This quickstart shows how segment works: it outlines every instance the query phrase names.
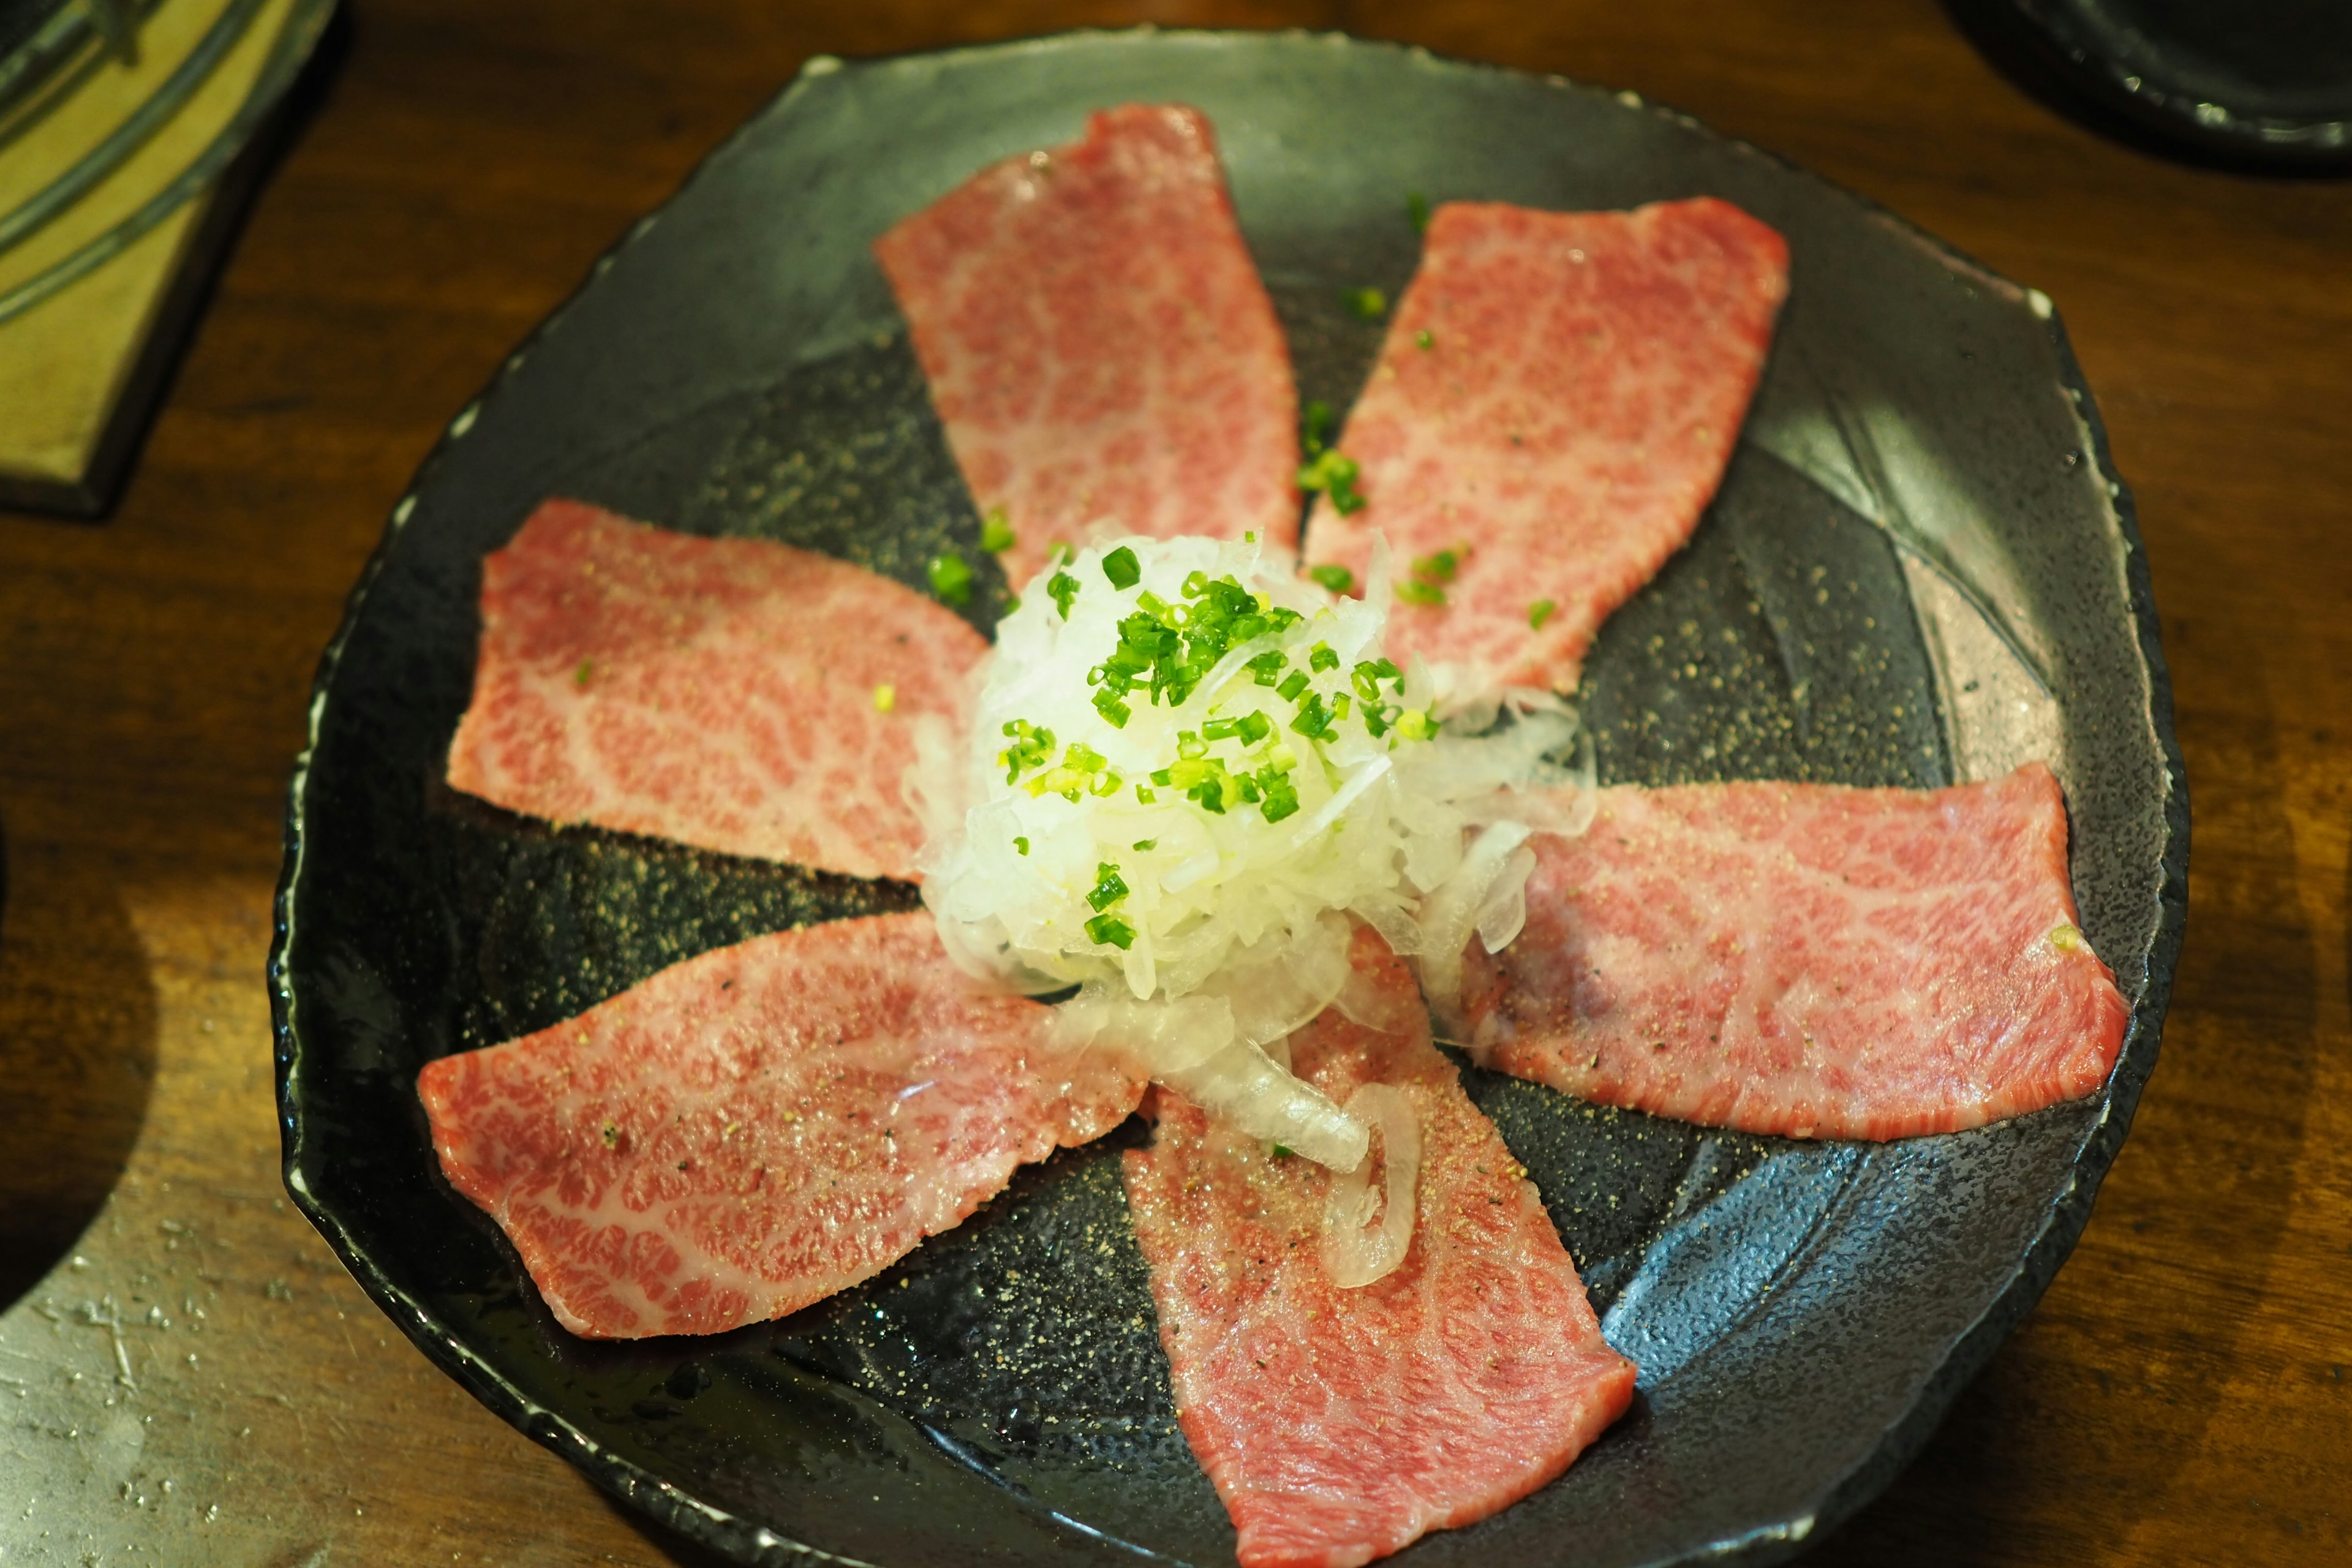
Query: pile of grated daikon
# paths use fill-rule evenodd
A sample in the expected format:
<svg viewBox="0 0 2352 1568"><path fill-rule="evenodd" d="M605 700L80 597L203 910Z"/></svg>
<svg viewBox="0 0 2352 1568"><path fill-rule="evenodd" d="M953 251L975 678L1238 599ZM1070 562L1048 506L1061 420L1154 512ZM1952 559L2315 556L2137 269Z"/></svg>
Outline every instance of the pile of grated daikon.
<svg viewBox="0 0 2352 1568"><path fill-rule="evenodd" d="M1162 1081L1245 1131L1343 1172L1363 1163L1367 1128L1286 1070L1286 1037L1330 1005L1350 1008L1349 916L1372 925L1399 953L1417 959L1431 1000L1450 1007L1471 932L1496 951L1520 929L1531 831L1580 832L1590 811L1590 750L1580 771L1559 761L1578 738L1574 713L1546 694L1509 693L1510 718L1433 714L1436 684L1419 662L1401 672L1381 655L1387 587L1378 559L1364 599L1336 597L1264 558L1255 543L1137 538L1097 543L1030 584L984 662L964 751L933 730L908 787L929 825L922 891L950 950L968 970L1034 994L1078 985L1061 1011L1060 1036L1129 1050ZM1531 789L1575 782L1581 773L1580 813Z"/></svg>

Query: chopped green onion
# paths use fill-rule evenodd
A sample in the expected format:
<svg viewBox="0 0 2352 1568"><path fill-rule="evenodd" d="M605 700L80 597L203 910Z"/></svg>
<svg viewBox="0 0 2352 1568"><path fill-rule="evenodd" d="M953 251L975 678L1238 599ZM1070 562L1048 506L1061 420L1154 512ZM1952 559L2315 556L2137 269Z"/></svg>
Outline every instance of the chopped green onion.
<svg viewBox="0 0 2352 1568"><path fill-rule="evenodd" d="M1244 667L1253 672L1257 685L1267 688L1275 685L1287 661L1286 656L1276 649L1247 660Z"/></svg>
<svg viewBox="0 0 2352 1568"><path fill-rule="evenodd" d="M1088 906L1098 913L1127 897L1130 890L1113 862L1098 862L1097 883L1086 896Z"/></svg>
<svg viewBox="0 0 2352 1568"><path fill-rule="evenodd" d="M573 671L573 681L576 686L583 688L588 685L593 672L593 660L590 658L583 658Z"/></svg>
<svg viewBox="0 0 2352 1568"><path fill-rule="evenodd" d="M940 601L952 606L961 606L969 603L973 574L971 567L959 555L943 554L931 558L927 564L927 575L932 593Z"/></svg>
<svg viewBox="0 0 2352 1568"><path fill-rule="evenodd" d="M1115 915L1104 914L1087 921L1085 929L1089 938L1097 942L1114 946L1123 951L1131 948L1134 938L1133 929Z"/></svg>
<svg viewBox="0 0 2352 1568"><path fill-rule="evenodd" d="M1013 744L1000 752L997 761L1008 766L1007 784L1015 783L1024 769L1043 766L1049 761L1055 742L1052 730L1040 728L1025 721L1014 720L1003 726L1003 733L1013 739Z"/></svg>
<svg viewBox="0 0 2352 1568"><path fill-rule="evenodd" d="M1335 714L1325 706L1321 693L1309 693L1300 706L1298 713L1288 728L1312 740L1327 739L1331 735Z"/></svg>
<svg viewBox="0 0 2352 1568"><path fill-rule="evenodd" d="M1394 589L1396 596L1406 603L1426 605L1443 605L1446 601L1444 590L1432 584L1415 580L1396 583Z"/></svg>
<svg viewBox="0 0 2352 1568"><path fill-rule="evenodd" d="M1311 567L1308 574L1311 578L1328 592L1337 595L1344 595L1352 588L1354 580L1351 571L1347 566L1328 563Z"/></svg>
<svg viewBox="0 0 2352 1568"><path fill-rule="evenodd" d="M1310 649L1308 662L1310 670L1319 672L1337 668L1340 662L1339 656L1324 642L1318 642Z"/></svg>
<svg viewBox="0 0 2352 1568"><path fill-rule="evenodd" d="M1024 857L1029 856L1030 850L1030 840L1025 837L1015 837L1013 842L1018 853Z"/></svg>
<svg viewBox="0 0 2352 1568"><path fill-rule="evenodd" d="M1272 723L1262 712L1251 711L1241 716L1235 722L1239 738L1246 744L1255 744L1271 732Z"/></svg>
<svg viewBox="0 0 2352 1568"><path fill-rule="evenodd" d="M1424 710L1412 710L1403 713L1397 719L1395 726L1402 736L1409 740L1429 740L1434 737L1438 729L1438 722L1432 720Z"/></svg>
<svg viewBox="0 0 2352 1568"><path fill-rule="evenodd" d="M1123 591L1136 585L1140 576L1139 561L1130 547L1121 546L1106 556L1102 563L1105 575L1115 588Z"/></svg>
<svg viewBox="0 0 2352 1568"><path fill-rule="evenodd" d="M1306 690L1309 683L1309 677L1307 672L1295 670L1276 687L1276 692L1284 700L1295 702L1298 700L1300 693Z"/></svg>
<svg viewBox="0 0 2352 1568"><path fill-rule="evenodd" d="M1377 321L1386 313L1389 304L1385 293L1376 287L1340 289L1339 298L1344 307L1360 319L1367 321Z"/></svg>
<svg viewBox="0 0 2352 1568"><path fill-rule="evenodd" d="M1253 773L1252 779L1264 797L1260 808L1263 818L1269 823L1277 822L1296 813L1300 808L1295 787L1285 775L1285 771L1270 763Z"/></svg>
<svg viewBox="0 0 2352 1568"><path fill-rule="evenodd" d="M1410 192L1407 196L1406 205L1408 217L1416 234L1425 233L1431 216L1430 203L1421 192Z"/></svg>
<svg viewBox="0 0 2352 1568"><path fill-rule="evenodd" d="M991 553L1001 553L1011 549L1017 541L1004 509L999 507L992 510L983 517L981 538L981 549Z"/></svg>
<svg viewBox="0 0 2352 1568"><path fill-rule="evenodd" d="M1334 448L1326 449L1297 471L1297 482L1303 490L1324 492L1342 516L1349 515L1365 505L1365 500L1352 488L1360 472L1360 465Z"/></svg>
<svg viewBox="0 0 2352 1568"><path fill-rule="evenodd" d="M1147 852L1156 848L1156 838L1148 838L1135 841L1130 847L1135 852Z"/></svg>
<svg viewBox="0 0 2352 1568"><path fill-rule="evenodd" d="M1454 581L1458 572L1461 552L1454 550L1441 550L1429 555L1414 559L1411 568L1413 576L1426 583L1444 584Z"/></svg>
<svg viewBox="0 0 2352 1568"><path fill-rule="evenodd" d="M1327 447L1335 424L1334 411L1328 403L1319 400L1311 400L1304 405L1301 422L1301 447L1309 458L1319 455Z"/></svg>
<svg viewBox="0 0 2352 1568"><path fill-rule="evenodd" d="M1425 328L1417 331L1415 335L1416 346L1423 351L1428 351L1433 348L1434 340L1433 332Z"/></svg>
<svg viewBox="0 0 2352 1568"><path fill-rule="evenodd" d="M1066 573L1057 570L1047 584L1047 592L1057 606L1062 619L1068 620L1070 605L1081 588L1078 581Z"/></svg>
<svg viewBox="0 0 2352 1568"><path fill-rule="evenodd" d="M1535 601L1529 607L1528 621L1531 628L1539 630L1552 615L1556 609L1555 601L1549 599Z"/></svg>
<svg viewBox="0 0 2352 1568"><path fill-rule="evenodd" d="M1273 1159L1285 1160L1296 1157L1295 1151L1288 1146L1279 1142L1276 1142L1271 1145L1270 1155Z"/></svg>
<svg viewBox="0 0 2352 1568"><path fill-rule="evenodd" d="M1149 786L1139 784L1136 788L1136 795L1139 804L1151 805L1156 803L1156 792Z"/></svg>

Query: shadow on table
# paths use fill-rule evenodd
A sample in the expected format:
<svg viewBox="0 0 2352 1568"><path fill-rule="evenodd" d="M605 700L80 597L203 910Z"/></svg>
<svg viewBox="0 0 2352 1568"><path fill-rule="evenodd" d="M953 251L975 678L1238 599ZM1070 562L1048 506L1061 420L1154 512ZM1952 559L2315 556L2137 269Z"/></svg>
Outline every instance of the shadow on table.
<svg viewBox="0 0 2352 1568"><path fill-rule="evenodd" d="M119 1179L143 1120L156 1064L156 1002L145 958L115 889L106 878L78 866L67 852L47 846L11 846L0 824L0 1096L4 1096L6 1134L0 1138L0 1310L16 1300L67 1253L98 1212Z"/></svg>

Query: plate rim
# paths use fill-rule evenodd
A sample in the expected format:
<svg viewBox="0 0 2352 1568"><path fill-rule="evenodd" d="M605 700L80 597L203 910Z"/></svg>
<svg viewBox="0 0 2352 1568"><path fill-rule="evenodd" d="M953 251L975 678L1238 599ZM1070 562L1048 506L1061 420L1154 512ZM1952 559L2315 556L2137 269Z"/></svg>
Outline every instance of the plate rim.
<svg viewBox="0 0 2352 1568"><path fill-rule="evenodd" d="M2045 331L2057 362L2058 383L2085 426L2090 463L2107 488L2124 553L2125 596L2147 685L2147 717L2165 775L2157 921L2147 946L2147 974L2097 1121L2082 1135L2068 1191L2052 1201L2004 1286L1949 1346L1903 1411L1843 1474L1828 1478L1810 1508L1724 1538L1647 1560L1651 1568L1692 1563L1781 1563L1863 1507L1914 1459L1960 1391L2033 1308L2078 1240L2156 1064L2186 925L2189 818L2187 777L2176 731L2172 690L2134 497L2116 468L2106 430L2057 310L2048 300L1868 197L1769 150L1713 130L1703 121L1641 93L1328 29L1171 29L1147 24L1127 28L1080 28L993 42L845 59L824 52L808 57L788 82L702 157L666 198L636 218L590 264L576 285L515 344L478 393L450 419L411 476L346 598L342 616L321 655L307 704L306 736L289 782L267 969L284 1184L292 1199L367 1294L430 1360L506 1422L571 1462L604 1491L674 1532L747 1563L856 1561L793 1539L708 1503L603 1446L558 1413L535 1403L445 1327L358 1247L341 1219L310 1191L300 1169L308 1137L299 1097L305 1057L291 973L301 938L293 906L306 858L305 799L331 689L372 589L401 541L424 490L484 407L622 256L665 213L793 101L836 73L1026 53L1097 40L1289 39L1386 52L1434 65L1607 98L1633 111L1658 115L1829 191L1952 266L2018 290Z"/></svg>

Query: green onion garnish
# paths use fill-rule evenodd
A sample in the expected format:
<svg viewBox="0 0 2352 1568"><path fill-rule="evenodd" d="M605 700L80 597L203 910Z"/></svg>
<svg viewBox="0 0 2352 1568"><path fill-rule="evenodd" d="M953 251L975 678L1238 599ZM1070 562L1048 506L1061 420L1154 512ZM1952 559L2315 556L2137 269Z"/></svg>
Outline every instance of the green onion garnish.
<svg viewBox="0 0 2352 1568"><path fill-rule="evenodd" d="M1303 490L1324 492L1336 509L1344 516L1361 509L1366 500L1352 488L1360 472L1359 464L1334 449L1326 449L1297 471L1297 482Z"/></svg>
<svg viewBox="0 0 2352 1568"><path fill-rule="evenodd" d="M1385 293L1377 288L1366 287L1339 290L1339 299L1344 307L1360 319L1367 321L1377 321L1387 312L1388 301Z"/></svg>
<svg viewBox="0 0 2352 1568"><path fill-rule="evenodd" d="M592 658L583 658L575 668L572 677L575 686L585 688L591 680L593 671L593 662Z"/></svg>
<svg viewBox="0 0 2352 1568"><path fill-rule="evenodd" d="M1458 572L1461 552L1454 550L1441 550L1412 561L1411 569L1413 576L1423 582L1441 584L1454 581Z"/></svg>
<svg viewBox="0 0 2352 1568"><path fill-rule="evenodd" d="M1339 656L1324 642L1318 642L1310 649L1308 662L1310 670L1320 672L1337 668L1340 662Z"/></svg>
<svg viewBox="0 0 2352 1568"><path fill-rule="evenodd" d="M1312 740L1327 739L1331 735L1335 715L1324 703L1321 693L1309 693L1300 705L1299 711L1288 728Z"/></svg>
<svg viewBox="0 0 2352 1568"><path fill-rule="evenodd" d="M1123 591L1136 585L1140 576L1139 562L1131 548L1121 546L1106 556L1102 563L1104 574L1114 588Z"/></svg>
<svg viewBox="0 0 2352 1568"><path fill-rule="evenodd" d="M1327 447L1335 424L1334 411L1328 403L1313 399L1304 405L1301 421L1301 447L1309 458L1318 456Z"/></svg>
<svg viewBox="0 0 2352 1568"><path fill-rule="evenodd" d="M998 761L1008 765L1007 784L1015 783L1024 769L1044 766L1051 757L1055 742L1052 730L1040 728L1025 721L1014 720L1003 726L1003 733L1013 740L1013 743L999 753Z"/></svg>
<svg viewBox="0 0 2352 1568"><path fill-rule="evenodd" d="M1109 862L1098 862L1098 881L1087 895L1087 904L1098 913L1127 897L1130 890L1120 876L1117 865Z"/></svg>
<svg viewBox="0 0 2352 1568"><path fill-rule="evenodd" d="M1024 836L1015 837L1013 841L1017 852L1024 857L1029 856L1030 850L1030 839Z"/></svg>
<svg viewBox="0 0 2352 1568"><path fill-rule="evenodd" d="M1295 702L1298 700L1300 693L1306 690L1309 683L1309 677L1307 672L1295 670L1276 687L1276 692L1284 700Z"/></svg>
<svg viewBox="0 0 2352 1568"><path fill-rule="evenodd" d="M1433 332L1426 329L1417 331L1415 337L1416 345L1420 350L1426 351L1433 349L1434 341Z"/></svg>
<svg viewBox="0 0 2352 1568"><path fill-rule="evenodd" d="M1156 838L1148 838L1135 841L1130 847L1135 852L1147 852L1156 848Z"/></svg>
<svg viewBox="0 0 2352 1568"><path fill-rule="evenodd" d="M1443 605L1446 601L1445 591L1433 584L1415 580L1400 582L1395 584L1394 591L1397 597L1406 603L1426 605Z"/></svg>
<svg viewBox="0 0 2352 1568"><path fill-rule="evenodd" d="M1328 591L1336 595L1344 595L1352 588L1354 581L1351 571L1346 566L1335 564L1322 564L1309 568L1309 576Z"/></svg>
<svg viewBox="0 0 2352 1568"><path fill-rule="evenodd" d="M1068 620L1070 605L1081 588L1078 581L1066 572L1056 571L1047 584L1047 594L1055 603L1062 619Z"/></svg>
<svg viewBox="0 0 2352 1568"><path fill-rule="evenodd" d="M1000 507L992 510L983 517L980 544L983 551L992 553L1001 553L1013 548L1016 540L1005 510Z"/></svg>
<svg viewBox="0 0 2352 1568"><path fill-rule="evenodd" d="M1295 787L1280 770L1270 764L1256 771L1252 779L1264 796L1260 808L1264 819L1271 825L1295 814L1300 808Z"/></svg>
<svg viewBox="0 0 2352 1568"><path fill-rule="evenodd" d="M1133 929L1115 915L1104 914L1087 921L1085 929L1089 938L1097 942L1114 946L1123 951L1130 948L1134 939Z"/></svg>
<svg viewBox="0 0 2352 1568"><path fill-rule="evenodd" d="M1528 621L1531 628L1539 630L1552 615L1556 609L1555 602L1549 599L1535 601L1529 607Z"/></svg>
<svg viewBox="0 0 2352 1568"><path fill-rule="evenodd" d="M926 568L930 588L935 596L942 602L953 606L961 606L969 603L973 574L971 568L960 555L943 554L930 558Z"/></svg>

